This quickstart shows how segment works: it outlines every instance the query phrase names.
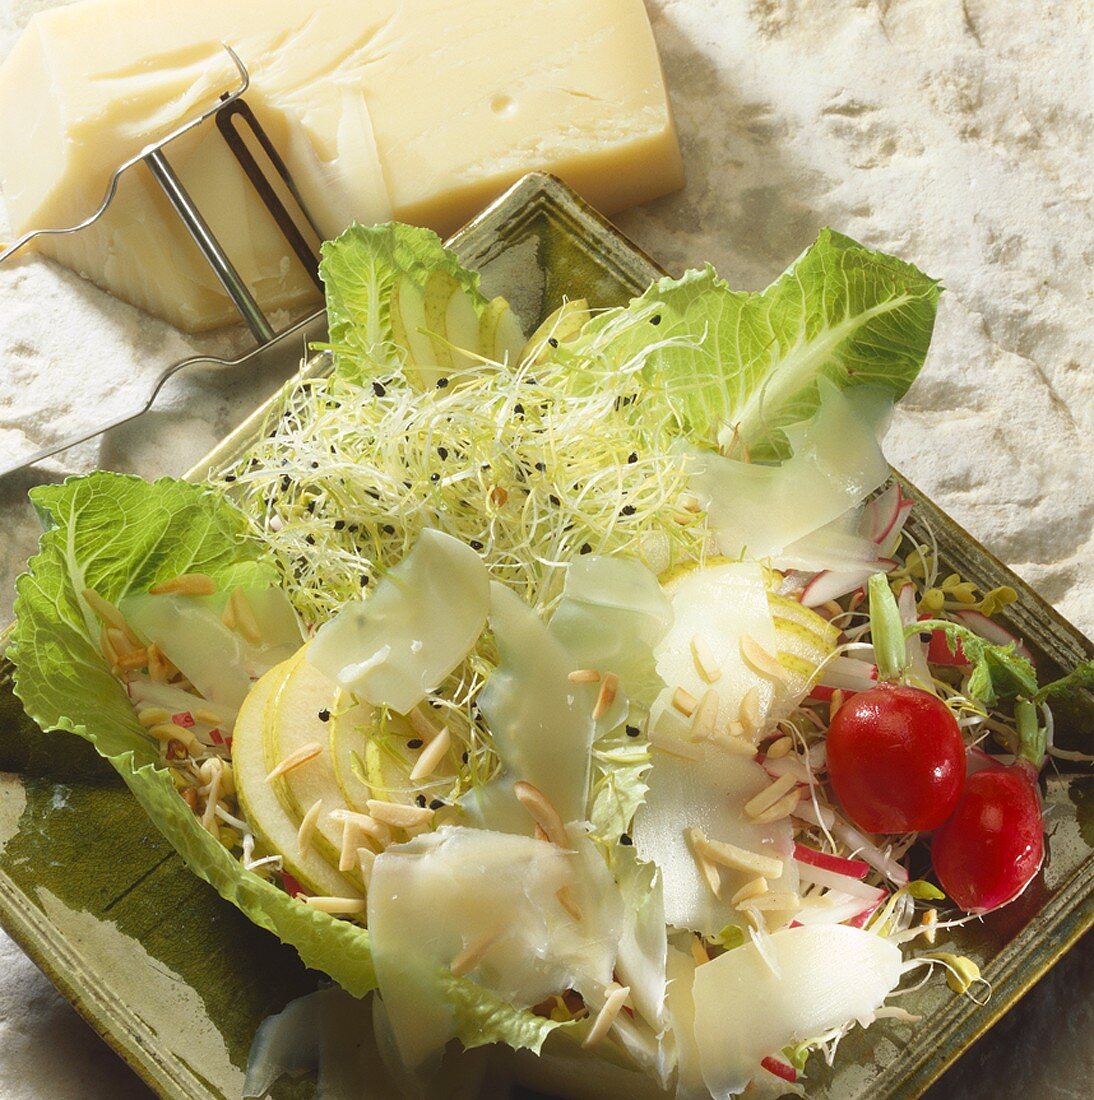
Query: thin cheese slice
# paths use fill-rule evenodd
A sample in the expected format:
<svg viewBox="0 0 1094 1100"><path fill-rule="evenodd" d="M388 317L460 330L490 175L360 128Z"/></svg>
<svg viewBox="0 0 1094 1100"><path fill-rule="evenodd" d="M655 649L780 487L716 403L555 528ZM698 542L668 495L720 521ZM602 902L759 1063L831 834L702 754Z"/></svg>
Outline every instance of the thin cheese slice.
<svg viewBox="0 0 1094 1100"><path fill-rule="evenodd" d="M641 0L544 0L533 5L494 0L459 5L447 0L263 0L192 0L171 6L136 0L86 0L37 14L0 70L0 178L14 231L74 224L97 208L115 167L215 102L238 78L221 42L232 45L253 75L247 100L278 147L323 235L334 236L353 220L368 224L393 217L448 233L528 170L549 170L560 176L607 213L673 190L682 184L681 162L652 32ZM232 322L234 310L146 170L141 166L124 182L106 220L78 235L44 240L43 251L121 297L194 332ZM289 251L214 127L208 126L172 145L168 158L265 310L317 301L315 285Z"/></svg>

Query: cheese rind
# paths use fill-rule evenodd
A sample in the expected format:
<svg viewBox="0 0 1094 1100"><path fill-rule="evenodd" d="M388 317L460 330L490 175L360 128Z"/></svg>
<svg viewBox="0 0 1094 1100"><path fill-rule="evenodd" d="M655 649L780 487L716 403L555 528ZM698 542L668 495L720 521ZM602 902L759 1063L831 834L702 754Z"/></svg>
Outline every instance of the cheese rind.
<svg viewBox="0 0 1094 1100"><path fill-rule="evenodd" d="M642 0L549 0L532 6L496 0L458 6L447 0L263 0L191 0L171 7L138 0L85 0L36 15L0 70L0 183L15 232L74 224L98 207L114 168L215 102L238 78L221 42L232 44L252 74L247 101L281 153L321 233L333 237L354 219L368 224L394 217L449 233L528 170L552 170L607 214L681 186L681 162L654 41ZM235 320L235 310L144 166L128 171L106 217L81 234L43 240L40 249L108 290L193 332ZM264 310L299 307L318 298L312 279L296 261L213 126L209 124L170 145L167 156Z"/></svg>

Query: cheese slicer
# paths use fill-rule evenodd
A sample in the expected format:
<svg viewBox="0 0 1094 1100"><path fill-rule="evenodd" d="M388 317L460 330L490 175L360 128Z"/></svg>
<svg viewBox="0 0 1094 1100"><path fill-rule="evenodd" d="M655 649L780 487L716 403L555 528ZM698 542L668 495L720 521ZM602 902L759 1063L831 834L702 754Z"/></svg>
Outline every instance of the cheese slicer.
<svg viewBox="0 0 1094 1100"><path fill-rule="evenodd" d="M111 420L55 442L9 465L0 464L0 478L21 470L149 412L167 381L181 371L194 366L270 368L300 356L303 346L326 335L326 317L322 309L298 319L281 332L275 332L258 303L170 163L166 152L173 142L211 119L294 255L320 290L316 244L321 238L279 153L242 97L251 85L247 68L231 46L223 44L240 74L237 88L223 93L214 105L146 147L118 167L111 177L102 201L94 212L74 226L30 230L0 252L0 265L14 257L36 238L77 233L103 218L117 192L123 174L145 168L153 177L257 342L255 347L233 359L195 355L167 366L142 404Z"/></svg>

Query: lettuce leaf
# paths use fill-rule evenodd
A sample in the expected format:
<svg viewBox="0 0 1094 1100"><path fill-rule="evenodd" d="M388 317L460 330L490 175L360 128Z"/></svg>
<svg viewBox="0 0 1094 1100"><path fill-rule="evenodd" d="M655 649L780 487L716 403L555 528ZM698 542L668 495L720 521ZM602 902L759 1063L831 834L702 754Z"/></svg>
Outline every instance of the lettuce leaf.
<svg viewBox="0 0 1094 1100"><path fill-rule="evenodd" d="M405 280L424 295L430 279L446 276L452 289L461 289L469 296L475 312L481 316L489 304L479 289L479 275L464 268L434 232L396 222L369 227L354 224L333 241L323 242L319 272L324 285L328 320L329 344L319 345L332 351L336 373L354 383L402 370L408 359L415 360L414 347L398 331L400 324L396 295Z"/></svg>
<svg viewBox="0 0 1094 1100"><path fill-rule="evenodd" d="M648 391L666 402L678 430L700 444L721 446L732 456L774 461L790 456L784 427L811 417L819 404L818 381L823 376L840 388L872 383L890 391L894 401L905 393L922 366L933 330L940 285L906 262L866 248L830 229L824 229L810 248L766 290L756 293L732 291L710 266L687 272L681 279L663 278L624 308L609 310L588 322L576 339L560 346L557 359L600 375L642 357Z"/></svg>
<svg viewBox="0 0 1094 1100"><path fill-rule="evenodd" d="M537 1015L526 1009L516 1008L494 993L467 979L447 975L440 979L444 995L453 1008L456 1032L465 1048L470 1049L494 1043L504 1043L516 1050L528 1049L538 1054L548 1035L554 1030L567 1024Z"/></svg>
<svg viewBox="0 0 1094 1100"><path fill-rule="evenodd" d="M89 586L114 603L127 593L183 572L198 571L211 575L222 586L269 584L275 577L271 566L260 558L259 545L248 537L246 519L231 504L201 487L170 479L148 483L135 478L103 472L32 490L31 497L47 528L27 573L17 581L16 622L10 655L15 665L14 689L30 717L44 730L66 730L89 740L116 769L155 824L193 870L254 921L297 949L306 965L325 971L349 992L359 996L376 986L367 930L306 907L244 867L203 828L175 790L168 771L159 766L157 749L138 723L124 688L111 674L97 647L98 627L81 593Z"/></svg>

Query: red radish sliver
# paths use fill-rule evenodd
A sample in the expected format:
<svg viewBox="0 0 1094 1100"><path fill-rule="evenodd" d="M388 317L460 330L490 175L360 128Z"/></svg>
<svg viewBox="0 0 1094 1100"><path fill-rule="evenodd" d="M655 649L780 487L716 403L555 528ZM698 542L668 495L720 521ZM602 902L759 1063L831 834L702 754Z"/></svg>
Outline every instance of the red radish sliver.
<svg viewBox="0 0 1094 1100"><path fill-rule="evenodd" d="M209 735L214 745L224 745L225 740L221 732L218 728L213 728Z"/></svg>
<svg viewBox="0 0 1094 1100"><path fill-rule="evenodd" d="M291 897L306 893L300 883L291 875L287 872L282 871L281 874L283 884L286 891Z"/></svg>
<svg viewBox="0 0 1094 1100"><path fill-rule="evenodd" d="M833 872L811 864L796 861L798 866L799 881L811 883L870 904L876 904L883 892L879 888L867 885L856 878Z"/></svg>
<svg viewBox="0 0 1094 1100"><path fill-rule="evenodd" d="M869 871L869 866L865 861L832 855L798 843L795 847L793 855L797 861L859 880L863 879Z"/></svg>
<svg viewBox="0 0 1094 1100"><path fill-rule="evenodd" d="M857 928L864 928L867 923L880 906L887 896L883 891L881 898L875 903L871 905L856 916L851 918L846 922L849 926Z"/></svg>
<svg viewBox="0 0 1094 1100"><path fill-rule="evenodd" d="M182 728L190 728L194 726L195 722L193 715L189 712L180 712L172 715L171 720L172 723Z"/></svg>
<svg viewBox="0 0 1094 1100"><path fill-rule="evenodd" d="M821 672L819 684L831 688L837 688L844 691L863 692L873 687L877 679L877 669L875 665L851 657L837 656L827 662Z"/></svg>
<svg viewBox="0 0 1094 1100"><path fill-rule="evenodd" d="M796 1083L797 1079L797 1072L795 1068L788 1064L776 1058L768 1056L761 1061L761 1066L771 1074L790 1083Z"/></svg>
<svg viewBox="0 0 1094 1100"><path fill-rule="evenodd" d="M1000 645L1014 644L1018 654L1032 662L1033 657L1031 652L1021 639L999 624L979 611L972 609L965 609L954 612L954 616L965 626L989 642Z"/></svg>

